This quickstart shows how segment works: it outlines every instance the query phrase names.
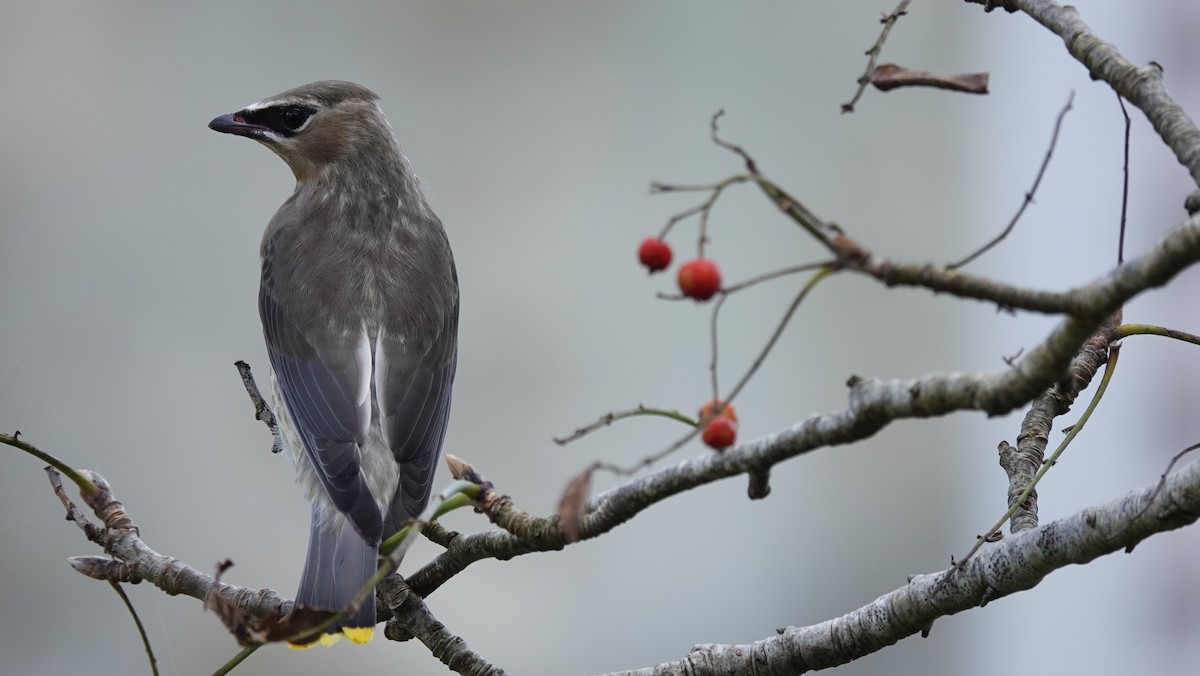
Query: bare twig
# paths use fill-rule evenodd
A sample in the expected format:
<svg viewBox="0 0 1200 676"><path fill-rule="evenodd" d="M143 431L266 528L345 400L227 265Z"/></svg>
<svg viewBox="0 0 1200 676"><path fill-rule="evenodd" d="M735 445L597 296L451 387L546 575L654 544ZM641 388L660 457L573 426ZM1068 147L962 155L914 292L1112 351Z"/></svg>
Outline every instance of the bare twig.
<svg viewBox="0 0 1200 676"><path fill-rule="evenodd" d="M733 175L713 185L673 185L656 182L651 184L651 193L684 192L711 192L707 199L700 204L678 213L669 218L666 224L658 235L658 239L665 239L668 234L675 224L698 213L700 217L700 234L698 240L698 257L703 257L705 245L708 241L707 231L709 215L714 205L724 190L732 185L752 180L752 177L744 175Z"/></svg>
<svg viewBox="0 0 1200 676"><path fill-rule="evenodd" d="M1187 454L1200 448L1200 442L1187 447L1173 456L1161 475L1159 481L1147 497L1144 505L1114 537L1118 537L1146 514L1157 499L1166 485L1168 477L1177 462ZM1126 553L1132 553L1134 545L1130 544L1125 548Z"/></svg>
<svg viewBox="0 0 1200 676"><path fill-rule="evenodd" d="M696 421L688 416L678 411L658 408L649 407L639 404L636 408L608 413L602 416L596 421L583 427L577 428L572 434L562 437L554 437L553 440L560 445L565 445L620 420L632 417L645 416L657 416L669 418L691 426L696 426Z"/></svg>
<svg viewBox="0 0 1200 676"><path fill-rule="evenodd" d="M154 676L158 676L159 672L157 666L157 662L145 629L131 601L119 583L114 581L110 581L110 585L123 602L134 621L148 659L151 672Z"/></svg>
<svg viewBox="0 0 1200 676"><path fill-rule="evenodd" d="M991 249L1007 237L1014 228L1028 206L1033 200L1051 159L1058 139L1064 117L1072 108L1074 94L1072 90L1066 103L1057 116L1049 145L1030 190L1025 193L1022 203L1006 227L1000 234L983 246L963 259L946 267L951 270L963 267Z"/></svg>
<svg viewBox="0 0 1200 676"><path fill-rule="evenodd" d="M33 445L21 439L20 431L14 431L12 435L0 433L0 443L22 450L54 468L59 472L65 475L82 491L86 493L95 493L98 489L81 473L54 456L39 449Z"/></svg>
<svg viewBox="0 0 1200 676"><path fill-rule="evenodd" d="M750 367L730 392L723 400L727 404L731 403L762 365L784 331L801 303L818 283L837 270L833 267L827 267L821 269L813 275L794 299L786 311L770 337Z"/></svg>
<svg viewBox="0 0 1200 676"><path fill-rule="evenodd" d="M709 367L711 392L710 398L714 400L719 399L718 353L719 341L718 321L721 308L728 297L728 293L721 293L714 304L710 319L710 335L711 355Z"/></svg>
<svg viewBox="0 0 1200 676"><path fill-rule="evenodd" d="M1152 62L1142 67L1136 66L1122 55L1112 44L1102 39L1088 27L1075 7L1045 0L1004 0L1003 5L1008 12L1018 9L1061 38L1068 52L1087 69L1091 78L1106 82L1121 96L1143 112L1161 139L1173 152L1178 160L1188 171L1196 184L1200 186L1200 131L1182 108L1168 93L1163 83L1163 70L1159 64ZM994 6L997 0L967 0L987 7Z"/></svg>
<svg viewBox="0 0 1200 676"><path fill-rule="evenodd" d="M728 395L722 398L717 395L716 384L716 319L717 313L715 308L712 323L713 356L710 365L714 390L713 399L721 399L727 406L736 397L762 365L782 334L800 304L817 283L836 270L836 266L827 266L822 268L812 277L793 301L758 356ZM604 470L623 476L629 476L644 468L652 465L683 447L700 433L701 429L697 426L686 434L662 450L648 456L629 466L622 466L604 462L596 462L584 471ZM590 426L576 431L577 436L581 432L586 433L610 423L609 417L616 414L609 414ZM679 419L683 415L676 413L670 416ZM726 296L722 296L718 301L718 307ZM699 424L688 419L694 425Z"/></svg>
<svg viewBox="0 0 1200 676"><path fill-rule="evenodd" d="M947 571L945 580L949 580L954 573L961 570L988 540L991 534L998 532L1034 492L1037 485L1083 428L1092 415L1105 392L1115 370L1119 354L1119 345L1113 345L1110 349L1106 369L1097 390L1085 411L1053 453L1048 461L1043 463L1040 469L1020 494L1012 500L1008 509L986 532L988 536L978 536L974 546ZM1013 448L1003 441L1000 447L1002 462L1006 451Z"/></svg>
<svg viewBox="0 0 1200 676"><path fill-rule="evenodd" d="M1122 199L1119 228L1118 258L1116 264L1121 265L1124 261L1124 250L1129 194L1129 174L1131 120L1125 107L1123 98L1117 93L1117 98L1124 121L1123 148L1123 168Z"/></svg>
<svg viewBox="0 0 1200 676"><path fill-rule="evenodd" d="M1200 336L1185 332L1153 325L1129 323L1118 326L1113 332L1116 339L1137 335L1155 335L1193 344L1200 345Z"/></svg>
<svg viewBox="0 0 1200 676"><path fill-rule="evenodd" d="M283 449L282 440L277 419L274 413L263 397L257 385L249 364L242 360L238 360L235 364L247 393L255 407L255 418L263 422L271 432L273 437L272 453L280 453Z"/></svg>
<svg viewBox="0 0 1200 676"><path fill-rule="evenodd" d="M261 644L258 644L244 647L239 653L229 660L215 671L212 676L224 676L232 671L259 648Z"/></svg>
<svg viewBox="0 0 1200 676"><path fill-rule="evenodd" d="M905 15L911 0L902 0L894 10L881 18L882 29L875 43L864 53L869 57L866 69L857 81L858 87L851 100L841 105L841 113L847 113L853 112L857 103L864 93L867 87L871 82L881 50L889 35L891 30L900 17Z"/></svg>
<svg viewBox="0 0 1200 676"><path fill-rule="evenodd" d="M794 274L811 271L823 268L836 268L840 263L836 260L827 260L803 264L781 269L755 276L737 283L723 286L719 293L723 295L729 295L761 283Z"/></svg>
<svg viewBox="0 0 1200 676"><path fill-rule="evenodd" d="M724 140L719 134L719 127L718 122L719 118L723 116L725 111L721 108L711 117L710 124L711 138L714 144L735 153L743 159L747 170L752 177L759 177L760 173L754 160L742 147Z"/></svg>

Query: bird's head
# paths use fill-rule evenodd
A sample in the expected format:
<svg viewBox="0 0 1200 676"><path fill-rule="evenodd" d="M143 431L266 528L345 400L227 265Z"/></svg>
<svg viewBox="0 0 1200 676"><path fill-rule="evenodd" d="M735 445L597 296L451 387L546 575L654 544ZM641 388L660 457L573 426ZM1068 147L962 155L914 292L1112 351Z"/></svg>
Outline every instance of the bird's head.
<svg viewBox="0 0 1200 676"><path fill-rule="evenodd" d="M215 131L249 137L268 147L286 162L300 182L316 180L351 156L358 162L370 161L369 154L383 150L388 156L398 153L391 130L379 106L377 95L365 87L346 81L319 81L292 89L250 105L236 112L217 117L208 124Z"/></svg>

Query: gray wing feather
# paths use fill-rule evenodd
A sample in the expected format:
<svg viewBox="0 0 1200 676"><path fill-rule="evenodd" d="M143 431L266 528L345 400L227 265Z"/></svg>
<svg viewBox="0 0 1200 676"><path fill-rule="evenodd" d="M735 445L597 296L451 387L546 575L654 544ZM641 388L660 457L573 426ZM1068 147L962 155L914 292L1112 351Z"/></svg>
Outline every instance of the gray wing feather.
<svg viewBox="0 0 1200 676"><path fill-rule="evenodd" d="M298 329L265 283L260 290L259 303L268 355L279 385L279 389L319 480L333 504L347 516L367 543L379 543L383 529L382 519L377 505L362 474L360 445L365 442L370 422L370 400L358 401L363 381L370 378L370 360L366 359L365 374L358 344L353 337L306 335Z"/></svg>
<svg viewBox="0 0 1200 676"><path fill-rule="evenodd" d="M429 498L437 459L446 433L457 358L457 333L458 309L456 305L445 317L442 330L422 355L411 355L403 341L383 339L376 350L376 388L385 439L399 466L400 473L396 493L392 500L385 526L385 533L395 532L409 519L419 515Z"/></svg>
<svg viewBox="0 0 1200 676"><path fill-rule="evenodd" d="M335 531L328 531L320 527L319 506L314 501L308 552L300 586L296 596L297 604L324 610L340 610L348 607L374 574L377 566L377 546L363 540L352 523L346 519ZM374 595L368 596L355 614L340 620L325 631L333 634L346 627L373 627L376 623Z"/></svg>

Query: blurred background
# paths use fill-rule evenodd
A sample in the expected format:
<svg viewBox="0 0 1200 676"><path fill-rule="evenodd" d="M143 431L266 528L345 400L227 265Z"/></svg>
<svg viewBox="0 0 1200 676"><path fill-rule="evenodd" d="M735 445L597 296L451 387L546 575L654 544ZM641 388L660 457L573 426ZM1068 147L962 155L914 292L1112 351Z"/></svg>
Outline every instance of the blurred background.
<svg viewBox="0 0 1200 676"><path fill-rule="evenodd" d="M470 461L527 511L552 514L566 479L596 459L630 463L665 446L685 430L663 419L630 420L562 449L550 440L609 411L642 403L693 412L708 397L709 307L655 299L674 285L671 275L648 277L635 261L636 246L699 196L647 194L650 181L705 184L742 170L737 158L709 143L708 119L724 107L723 134L752 153L765 173L874 251L906 261L957 260L1008 223L1045 153L1055 117L1074 89L1075 103L1036 201L1007 242L968 269L1018 284L1061 290L1087 282L1114 266L1120 201L1123 121L1114 94L1067 56L1060 41L1027 18L960 3L915 3L886 44L883 60L938 71L991 71L989 97L926 90L868 91L853 115L841 115L891 2L238 3L89 2L7 3L0 34L0 425L76 466L97 470L110 481L153 548L205 570L230 557L229 582L294 594L305 551L309 510L243 391L232 362L242 358L266 372L256 304L259 236L293 184L287 167L258 144L209 132L209 119L312 79L349 78L373 88L447 227L456 253L463 293L460 362L447 450ZM769 499L749 502L744 477L700 488L652 508L606 536L556 552L475 564L428 599L433 612L484 657L516 674L579 674L645 666L683 657L695 642L748 642L846 613L963 553L1004 509L1006 479L994 449L1017 434L1020 411L994 420L977 413L893 424L865 443L820 450L775 468ZM1022 673L1178 673L1200 661L1200 539L1193 527L1049 577L1036 589L936 623L929 639L913 638L843 668L841 674L1006 674L1015 667L997 649L1017 645ZM886 378L1006 368L1001 358L1040 342L1057 321L839 275L817 289L738 403L744 440L782 429L813 413L842 409L849 375ZM0 674L147 673L145 657L130 618L110 588L71 572L66 557L97 552L64 517L36 460L5 447L0 467ZM1155 482L1171 455L1200 437L1194 416L1200 378L1196 348L1155 338L1132 338L1096 418L1041 486L1041 516L1047 521ZM1077 0L1084 19L1136 63L1161 62L1170 91L1193 116L1200 115L1200 5L1187 0L1123 3ZM710 252L731 282L822 256L816 246L750 187L731 189L712 212ZM217 619L192 598L168 597L146 584L129 588L165 674L209 674L238 650ZM1189 178L1134 110L1127 254L1133 257L1182 220ZM422 645L378 640L365 648L261 649L238 673L445 672ZM732 297L722 312L720 376L727 391L750 363L804 280L790 277ZM1198 332L1199 270L1127 305L1125 319ZM695 251L696 221L684 221L670 236L679 261ZM465 533L490 528L482 516L457 511L446 524ZM424 542L404 562L410 573L438 552ZM667 463L707 452L695 443ZM620 482L601 474L596 492ZM1055 425L1074 423L1082 404Z"/></svg>

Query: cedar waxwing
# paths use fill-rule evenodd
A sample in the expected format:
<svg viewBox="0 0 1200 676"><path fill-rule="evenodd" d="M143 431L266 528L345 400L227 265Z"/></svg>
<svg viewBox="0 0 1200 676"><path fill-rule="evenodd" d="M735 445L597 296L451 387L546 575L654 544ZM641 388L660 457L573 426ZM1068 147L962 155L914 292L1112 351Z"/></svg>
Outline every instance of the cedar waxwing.
<svg viewBox="0 0 1200 676"><path fill-rule="evenodd" d="M424 510L447 425L457 353L458 283L450 245L372 91L351 82L321 81L299 87L212 120L210 129L255 139L279 155L294 172L297 187L272 218L262 239L259 308L271 370L271 388L284 445L296 466L300 485L312 503L308 553L295 603L330 611L344 610L377 569L378 544ZM373 593L356 613L335 623L320 640L328 645L342 633L357 644L369 641L377 620Z"/></svg>

